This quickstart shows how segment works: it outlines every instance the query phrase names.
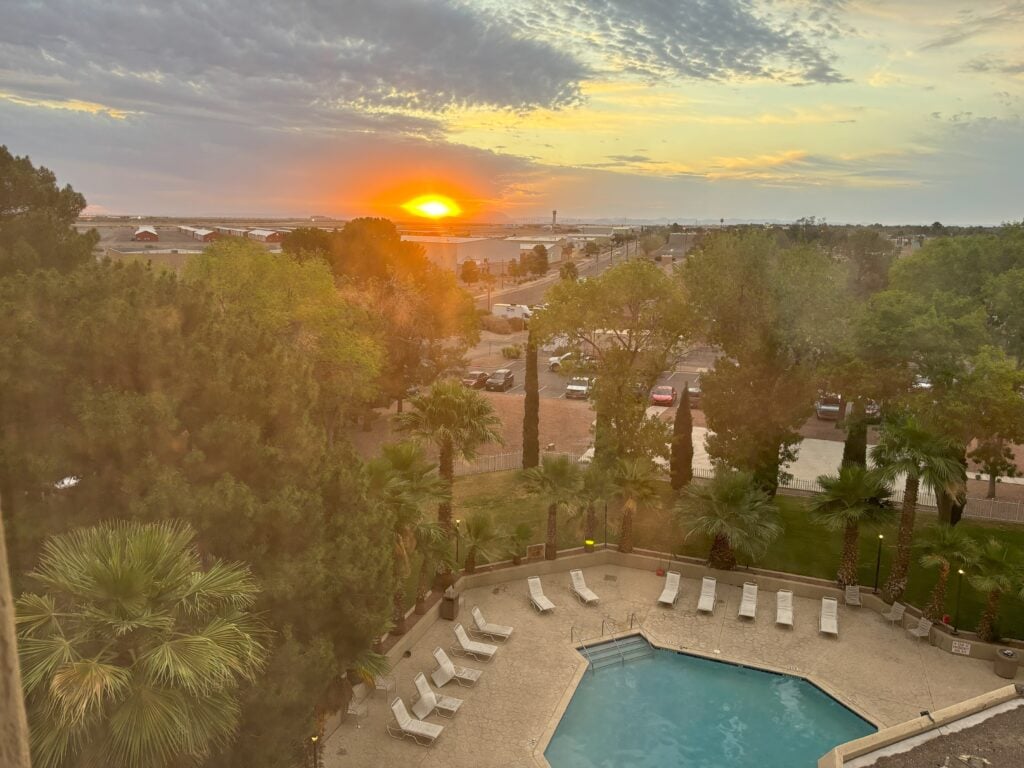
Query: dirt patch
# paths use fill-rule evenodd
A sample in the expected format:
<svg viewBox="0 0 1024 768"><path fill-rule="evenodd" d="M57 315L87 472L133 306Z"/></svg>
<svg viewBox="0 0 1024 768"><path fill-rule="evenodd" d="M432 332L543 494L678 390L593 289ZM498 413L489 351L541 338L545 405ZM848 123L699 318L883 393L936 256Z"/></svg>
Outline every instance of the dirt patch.
<svg viewBox="0 0 1024 768"><path fill-rule="evenodd" d="M1018 708L995 716L979 724L957 733L941 736L923 744L905 753L881 758L875 764L876 768L970 768L976 765L980 768L1020 768L1024 754L1024 708ZM972 763L971 757L979 759Z"/></svg>

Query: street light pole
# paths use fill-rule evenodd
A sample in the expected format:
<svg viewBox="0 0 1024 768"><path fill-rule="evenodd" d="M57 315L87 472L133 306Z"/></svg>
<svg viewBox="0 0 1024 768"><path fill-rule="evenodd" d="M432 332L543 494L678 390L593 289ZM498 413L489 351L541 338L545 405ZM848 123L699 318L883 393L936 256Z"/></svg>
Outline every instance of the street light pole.
<svg viewBox="0 0 1024 768"><path fill-rule="evenodd" d="M312 758L312 762L313 768L320 768L320 764L318 752L318 735L311 736Z"/></svg>
<svg viewBox="0 0 1024 768"><path fill-rule="evenodd" d="M960 606L960 600L963 576L965 572L962 568L958 570L958 578L957 589L956 604L952 634L958 635L958 629Z"/></svg>
<svg viewBox="0 0 1024 768"><path fill-rule="evenodd" d="M604 503L604 544L606 550L608 546L608 506L607 499Z"/></svg>
<svg viewBox="0 0 1024 768"><path fill-rule="evenodd" d="M456 569L459 570L459 559L460 555L459 551L460 543L460 530L459 532L460 519L456 519L455 522L456 551Z"/></svg>
<svg viewBox="0 0 1024 768"><path fill-rule="evenodd" d="M882 544L884 538L884 534L878 534L878 543L876 559L876 565L873 594L878 594L878 586L880 570L880 563Z"/></svg>

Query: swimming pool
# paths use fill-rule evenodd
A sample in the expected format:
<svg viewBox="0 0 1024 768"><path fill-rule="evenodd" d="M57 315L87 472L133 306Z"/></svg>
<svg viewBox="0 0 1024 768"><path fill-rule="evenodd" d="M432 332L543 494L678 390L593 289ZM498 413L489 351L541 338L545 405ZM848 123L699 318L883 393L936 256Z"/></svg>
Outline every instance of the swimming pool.
<svg viewBox="0 0 1024 768"><path fill-rule="evenodd" d="M806 680L655 648L632 654L639 657L601 667L584 675L544 754L553 768L815 768L818 759L836 745L875 732L876 728ZM593 646L588 650L594 658L618 656L606 646Z"/></svg>

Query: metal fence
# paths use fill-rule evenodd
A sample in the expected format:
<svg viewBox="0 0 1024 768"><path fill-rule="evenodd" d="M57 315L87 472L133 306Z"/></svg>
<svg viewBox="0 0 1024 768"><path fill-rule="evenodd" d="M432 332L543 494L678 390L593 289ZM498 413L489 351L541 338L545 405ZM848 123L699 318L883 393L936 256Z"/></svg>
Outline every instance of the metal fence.
<svg viewBox="0 0 1024 768"><path fill-rule="evenodd" d="M967 499L967 503L964 512L964 518L980 519L1005 522L1024 523L1024 502L1019 501L977 498L972 497Z"/></svg>
<svg viewBox="0 0 1024 768"><path fill-rule="evenodd" d="M460 460L455 463L454 472L456 476L463 476L495 472L517 470L522 468L523 455L521 451L507 453L479 456L471 461ZM563 456L568 458L570 462L575 464L579 463L582 454L567 452L542 451L540 456Z"/></svg>

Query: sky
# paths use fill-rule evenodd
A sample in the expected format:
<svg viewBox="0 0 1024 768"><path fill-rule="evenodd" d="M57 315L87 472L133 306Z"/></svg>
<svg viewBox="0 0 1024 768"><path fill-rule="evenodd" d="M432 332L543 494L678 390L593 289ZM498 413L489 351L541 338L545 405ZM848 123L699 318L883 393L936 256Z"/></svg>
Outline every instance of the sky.
<svg viewBox="0 0 1024 768"><path fill-rule="evenodd" d="M561 219L782 220L814 215L832 222L995 224L1024 216L1024 1L959 3L951 0L287 0L19 0L4 5L0 36L0 144L45 166L87 196L92 212L146 215L401 216L400 204L417 195L440 192L458 201L468 220L546 219L557 208Z"/></svg>

